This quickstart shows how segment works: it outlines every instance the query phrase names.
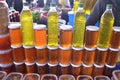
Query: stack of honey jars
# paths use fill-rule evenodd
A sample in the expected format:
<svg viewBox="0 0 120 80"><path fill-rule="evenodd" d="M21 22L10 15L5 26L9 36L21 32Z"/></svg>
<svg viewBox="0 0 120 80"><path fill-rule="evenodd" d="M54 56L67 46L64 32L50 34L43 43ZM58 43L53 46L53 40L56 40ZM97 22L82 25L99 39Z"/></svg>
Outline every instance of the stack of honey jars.
<svg viewBox="0 0 120 80"><path fill-rule="evenodd" d="M10 39L12 51L13 57L14 62L16 71L19 72L23 73L24 75L25 71L25 65L24 61L25 59L24 50L22 44L22 38L21 29L20 31L21 24L17 22L13 22L15 23L10 23L8 27L9 29Z"/></svg>
<svg viewBox="0 0 120 80"><path fill-rule="evenodd" d="M13 66L13 60L12 49L10 47L10 36L8 30L9 21L8 14L8 6L5 0L0 0L0 64L1 70L3 70L7 72L8 73L12 71L13 69L12 70Z"/></svg>

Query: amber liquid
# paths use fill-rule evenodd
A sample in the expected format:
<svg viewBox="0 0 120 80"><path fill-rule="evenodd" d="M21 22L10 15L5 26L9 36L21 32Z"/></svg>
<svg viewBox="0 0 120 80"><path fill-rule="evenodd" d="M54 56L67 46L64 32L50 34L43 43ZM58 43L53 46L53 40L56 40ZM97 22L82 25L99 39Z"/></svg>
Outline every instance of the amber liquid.
<svg viewBox="0 0 120 80"><path fill-rule="evenodd" d="M93 67L91 66L88 67L82 66L80 74L83 75L87 75L91 76L92 74Z"/></svg>
<svg viewBox="0 0 120 80"><path fill-rule="evenodd" d="M4 34L6 35L0 35L0 50L5 50L10 48L10 38L9 34Z"/></svg>
<svg viewBox="0 0 120 80"><path fill-rule="evenodd" d="M107 77L112 77L112 73L114 70L115 66L107 66L107 64L104 70L104 75L109 76Z"/></svg>
<svg viewBox="0 0 120 80"><path fill-rule="evenodd" d="M49 74L53 74L58 75L59 71L58 73L58 66L49 66Z"/></svg>
<svg viewBox="0 0 120 80"><path fill-rule="evenodd" d="M113 48L120 48L120 28L118 28L119 31L112 30L114 31L112 31L112 35L110 41L110 47Z"/></svg>
<svg viewBox="0 0 120 80"><path fill-rule="evenodd" d="M61 28L60 33L60 46L62 46L64 48L69 48L71 46L72 40L72 30L62 30Z"/></svg>
<svg viewBox="0 0 120 80"><path fill-rule="evenodd" d="M60 74L61 75L68 74L72 73L70 71L70 66L65 66L67 67L60 66L60 72L59 70Z"/></svg>
<svg viewBox="0 0 120 80"><path fill-rule="evenodd" d="M48 60L48 52L47 48L43 48L45 49L37 49L37 62L40 64L45 64Z"/></svg>
<svg viewBox="0 0 120 80"><path fill-rule="evenodd" d="M38 65L37 66L37 70L41 77L42 76L45 74L48 74L48 65L44 64L42 66Z"/></svg>
<svg viewBox="0 0 120 80"><path fill-rule="evenodd" d="M18 29L10 29L9 31L10 35L11 45L16 46L18 46L22 44L22 33L20 29L21 28L16 28Z"/></svg>
<svg viewBox="0 0 120 80"><path fill-rule="evenodd" d="M55 65L53 64L58 64L58 49L54 50L49 50L48 54L49 56L49 61L48 59L49 64Z"/></svg>
<svg viewBox="0 0 120 80"><path fill-rule="evenodd" d="M71 63L75 65L79 65L83 62L82 61L83 50L74 50L73 48L72 53L72 57L71 55L72 58Z"/></svg>
<svg viewBox="0 0 120 80"><path fill-rule="evenodd" d="M108 53L107 57L106 62L108 65L112 66L116 65L118 59L119 51L120 50L116 51L109 50Z"/></svg>
<svg viewBox="0 0 120 80"><path fill-rule="evenodd" d="M7 72L7 74L8 74L15 71L15 68L13 64L8 64L7 66L5 65L6 66L2 65L1 68L1 70ZM3 68L3 66L4 66L4 67Z"/></svg>
<svg viewBox="0 0 120 80"><path fill-rule="evenodd" d="M93 77L101 75L103 75L104 71L104 67L99 68L94 66L92 73L92 75Z"/></svg>
<svg viewBox="0 0 120 80"><path fill-rule="evenodd" d="M78 77L76 76L80 75L81 67L76 67L72 66L71 73L74 77Z"/></svg>
<svg viewBox="0 0 120 80"><path fill-rule="evenodd" d="M91 65L95 63L94 62L95 50L91 51L85 50L83 54L83 63L87 65Z"/></svg>
<svg viewBox="0 0 120 80"><path fill-rule="evenodd" d="M36 64L32 64L34 65L26 65L26 69L27 73L36 73L37 71Z"/></svg>
<svg viewBox="0 0 120 80"><path fill-rule="evenodd" d="M97 49L95 55L95 64L100 65L104 65L106 61L107 55L107 49L106 51L102 51Z"/></svg>
<svg viewBox="0 0 120 80"><path fill-rule="evenodd" d="M67 50L64 50L60 49L59 54L59 62L64 65L68 65L70 63L71 59L71 49Z"/></svg>
<svg viewBox="0 0 120 80"><path fill-rule="evenodd" d="M13 57L12 50L10 49L8 50L6 50L3 54L3 50L2 52L0 52L1 53L0 56L0 64L11 64L13 61Z"/></svg>
<svg viewBox="0 0 120 80"><path fill-rule="evenodd" d="M46 29L41 29L43 30L36 30L34 31L35 43L36 46L42 47L46 46L47 42L46 31Z"/></svg>
<svg viewBox="0 0 120 80"><path fill-rule="evenodd" d="M87 29L85 35L85 46L89 48L95 48L97 44L98 35L98 31L94 31L90 30Z"/></svg>
<svg viewBox="0 0 120 80"><path fill-rule="evenodd" d="M23 62L25 59L24 48L22 46L18 48L13 48L12 52L13 54L14 61L18 63L21 62Z"/></svg>
<svg viewBox="0 0 120 80"><path fill-rule="evenodd" d="M25 49L25 61L28 63L32 63L36 61L36 52L35 48L31 48L29 49Z"/></svg>
<svg viewBox="0 0 120 80"><path fill-rule="evenodd" d="M24 63L23 64L17 65L15 65L15 68L17 72L20 72L24 74L26 73L26 67Z"/></svg>

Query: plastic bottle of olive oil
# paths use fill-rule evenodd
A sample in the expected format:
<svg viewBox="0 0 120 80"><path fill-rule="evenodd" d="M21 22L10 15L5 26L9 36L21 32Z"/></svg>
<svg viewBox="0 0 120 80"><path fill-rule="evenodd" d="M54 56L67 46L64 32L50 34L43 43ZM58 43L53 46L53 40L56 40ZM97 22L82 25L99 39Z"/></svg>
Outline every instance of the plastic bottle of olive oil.
<svg viewBox="0 0 120 80"><path fill-rule="evenodd" d="M73 39L72 43L73 47L78 48L82 48L84 43L84 37L85 27L86 19L84 10L82 2L81 4L80 2L79 7L74 19L74 28L73 35Z"/></svg>
<svg viewBox="0 0 120 80"><path fill-rule="evenodd" d="M31 12L29 8L27 3L24 3L24 6L22 12L20 16L21 28L22 32L23 44L23 45L28 46L34 45L34 41L33 28L33 17Z"/></svg>
<svg viewBox="0 0 120 80"><path fill-rule="evenodd" d="M99 33L97 46L100 48L108 48L110 40L111 32L112 34L112 29L114 22L114 17L112 11L112 5L111 4L107 4L106 9L101 18L100 22L100 26Z"/></svg>
<svg viewBox="0 0 120 80"><path fill-rule="evenodd" d="M48 25L48 46L53 47L57 47L58 45L58 13L56 9L56 5L53 1L50 5L50 9L48 13L47 23Z"/></svg>

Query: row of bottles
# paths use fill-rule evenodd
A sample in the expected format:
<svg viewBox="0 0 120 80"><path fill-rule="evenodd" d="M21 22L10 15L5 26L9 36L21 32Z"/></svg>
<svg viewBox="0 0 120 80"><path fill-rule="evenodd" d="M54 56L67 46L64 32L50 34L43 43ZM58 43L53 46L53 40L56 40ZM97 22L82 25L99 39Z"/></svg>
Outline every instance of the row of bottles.
<svg viewBox="0 0 120 80"><path fill-rule="evenodd" d="M110 4L109 3L106 7L106 9L102 16L101 15L100 26L98 38L97 45L99 48L108 48L109 46L110 41L113 28L114 21L114 17L112 11L112 5ZM82 47L84 42L84 38L85 26L86 21L85 14L83 7L83 6L82 2L79 6L78 10L75 15L74 21L74 25L73 38L73 46L76 47Z"/></svg>
<svg viewBox="0 0 120 80"><path fill-rule="evenodd" d="M79 3L83 3L84 5L85 14L86 14L90 15L91 11L95 4L97 0L74 0L74 6L73 11L74 9L74 14L75 14L78 8Z"/></svg>

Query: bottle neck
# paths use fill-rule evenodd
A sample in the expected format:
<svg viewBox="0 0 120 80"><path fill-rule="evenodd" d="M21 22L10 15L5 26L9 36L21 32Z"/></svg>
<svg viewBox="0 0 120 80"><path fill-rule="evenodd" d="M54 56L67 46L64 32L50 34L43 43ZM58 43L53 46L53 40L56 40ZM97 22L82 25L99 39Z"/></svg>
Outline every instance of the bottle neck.
<svg viewBox="0 0 120 80"><path fill-rule="evenodd" d="M56 7L51 6L50 8L50 12L57 12Z"/></svg>
<svg viewBox="0 0 120 80"><path fill-rule="evenodd" d="M29 7L30 6L23 6L23 10L30 10Z"/></svg>

